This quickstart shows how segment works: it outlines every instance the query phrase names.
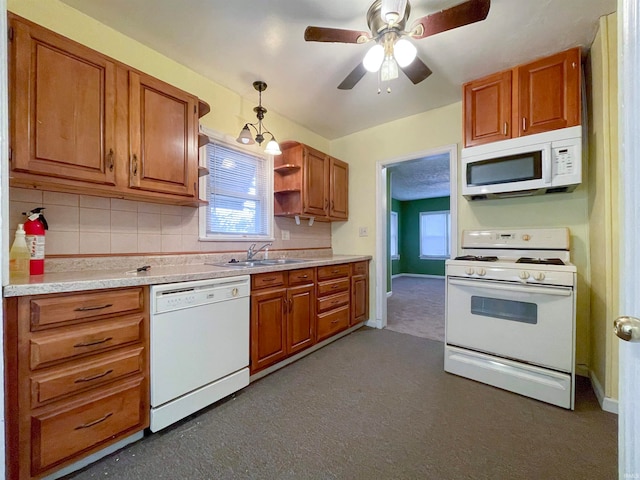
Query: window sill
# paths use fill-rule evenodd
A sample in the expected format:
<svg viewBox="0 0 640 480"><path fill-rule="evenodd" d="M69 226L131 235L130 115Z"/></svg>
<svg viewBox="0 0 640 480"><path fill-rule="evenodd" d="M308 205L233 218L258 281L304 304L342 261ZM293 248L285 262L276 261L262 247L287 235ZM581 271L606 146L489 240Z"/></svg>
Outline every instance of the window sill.
<svg viewBox="0 0 640 480"><path fill-rule="evenodd" d="M450 258L449 256L421 256L423 255L419 256L419 259L424 260L446 260Z"/></svg>

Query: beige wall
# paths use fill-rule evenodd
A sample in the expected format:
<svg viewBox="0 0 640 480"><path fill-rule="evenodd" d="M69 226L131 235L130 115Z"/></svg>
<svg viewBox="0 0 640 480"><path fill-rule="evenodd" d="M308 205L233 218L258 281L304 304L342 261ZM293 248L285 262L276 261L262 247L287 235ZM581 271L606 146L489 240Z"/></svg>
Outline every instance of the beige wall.
<svg viewBox="0 0 640 480"><path fill-rule="evenodd" d="M599 29L590 51L591 84L589 90L590 108L589 122L590 172L588 187L591 277L590 303L591 309L591 358L590 367L593 380L602 395L608 398L618 399L618 343L611 327L618 310L618 256L617 241L618 237L617 200L618 185L617 72L617 36L616 13L600 18Z"/></svg>
<svg viewBox="0 0 640 480"><path fill-rule="evenodd" d="M251 242L215 243L197 241L197 208L179 207L75 195L45 193L11 189L10 193L10 239L17 224L24 218L19 214L27 208L44 205L51 228L47 236L47 254L172 253L191 251L219 251L242 250ZM201 119L201 125L225 135L236 136L246 122L256 120L253 108L257 103L257 94L250 83L245 90L250 98L244 98L131 39L56 0L7 0L8 10L135 68L191 93L210 104L212 111ZM275 239L274 249L293 249L331 246L331 229L328 224L319 222L310 227L305 223L299 226L291 219L280 218L275 221L274 233ZM323 151L329 151L329 141L279 115L267 103L269 127L282 140L289 138L303 142ZM281 240L281 230L290 230L290 241ZM87 209L93 209L92 215L87 214Z"/></svg>

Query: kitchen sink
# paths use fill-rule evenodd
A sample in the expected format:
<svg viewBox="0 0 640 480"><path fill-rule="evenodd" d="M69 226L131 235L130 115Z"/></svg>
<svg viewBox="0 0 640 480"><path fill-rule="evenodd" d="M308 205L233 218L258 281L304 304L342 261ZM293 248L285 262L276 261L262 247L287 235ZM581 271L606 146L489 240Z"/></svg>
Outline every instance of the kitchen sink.
<svg viewBox="0 0 640 480"><path fill-rule="evenodd" d="M218 266L222 267L245 268L274 265L282 265L300 263L305 262L305 260L297 259L260 259L262 260L239 261L235 262L219 263L212 263L208 265Z"/></svg>

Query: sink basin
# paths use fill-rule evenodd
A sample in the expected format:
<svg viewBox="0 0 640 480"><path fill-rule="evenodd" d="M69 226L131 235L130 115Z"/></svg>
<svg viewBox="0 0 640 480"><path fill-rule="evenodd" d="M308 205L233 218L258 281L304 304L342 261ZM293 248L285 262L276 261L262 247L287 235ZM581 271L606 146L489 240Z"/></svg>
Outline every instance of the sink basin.
<svg viewBox="0 0 640 480"><path fill-rule="evenodd" d="M286 258L282 259L269 259L259 260L258 262L264 265L271 265L292 264L305 262L305 260L297 259L291 259Z"/></svg>
<svg viewBox="0 0 640 480"><path fill-rule="evenodd" d="M260 259L262 260L240 261L236 262L218 263L213 263L209 265L224 267L243 268L259 267L260 266L279 265L292 264L304 262L306 260L294 259Z"/></svg>

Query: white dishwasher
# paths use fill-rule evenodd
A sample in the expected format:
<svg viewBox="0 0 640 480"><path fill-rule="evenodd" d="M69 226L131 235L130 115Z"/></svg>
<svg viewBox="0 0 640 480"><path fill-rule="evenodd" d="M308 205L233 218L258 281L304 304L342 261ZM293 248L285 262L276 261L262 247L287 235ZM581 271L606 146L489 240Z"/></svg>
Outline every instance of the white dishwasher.
<svg viewBox="0 0 640 480"><path fill-rule="evenodd" d="M150 370L151 382L150 388L151 392L150 430L155 432L225 397L249 384L250 276L245 275L225 278L151 286Z"/></svg>

